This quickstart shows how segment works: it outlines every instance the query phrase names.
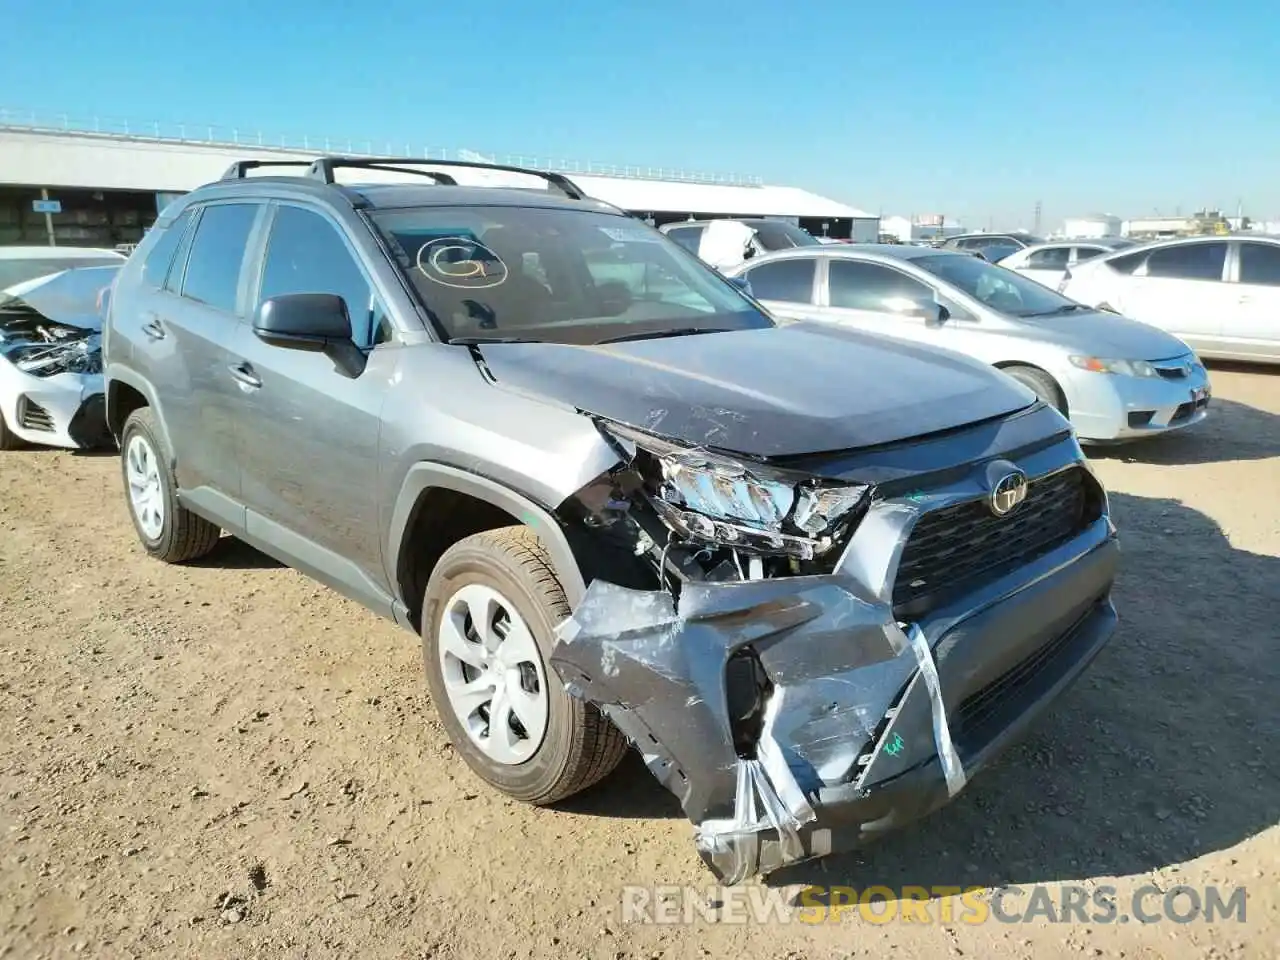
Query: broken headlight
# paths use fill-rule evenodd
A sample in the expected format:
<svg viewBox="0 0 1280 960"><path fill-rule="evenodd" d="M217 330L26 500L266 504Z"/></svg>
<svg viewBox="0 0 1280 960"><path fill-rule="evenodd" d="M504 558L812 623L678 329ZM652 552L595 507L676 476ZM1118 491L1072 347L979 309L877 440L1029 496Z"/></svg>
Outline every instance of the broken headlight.
<svg viewBox="0 0 1280 960"><path fill-rule="evenodd" d="M658 516L678 538L755 553L788 556L807 561L824 554L833 547L869 497L870 486L859 484L831 484L812 478L792 476L760 464L748 464L701 450L681 447L636 431L611 425L609 430L647 453L652 461L646 475L646 491Z"/></svg>

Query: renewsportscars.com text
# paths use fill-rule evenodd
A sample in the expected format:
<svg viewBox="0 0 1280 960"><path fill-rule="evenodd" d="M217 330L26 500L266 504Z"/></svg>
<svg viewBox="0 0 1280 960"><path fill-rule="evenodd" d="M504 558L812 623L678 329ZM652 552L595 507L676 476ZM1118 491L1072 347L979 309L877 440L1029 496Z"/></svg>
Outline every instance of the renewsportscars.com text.
<svg viewBox="0 0 1280 960"><path fill-rule="evenodd" d="M704 888L674 886L624 887L621 892L622 922L649 924L735 923L740 924L798 923L823 924L847 922L936 924L1039 923L1106 925L1120 923L1245 923L1248 897L1245 887L1140 886L1123 897L1112 885L1035 885L995 888L950 886L856 887L849 886L772 888L760 885Z"/></svg>

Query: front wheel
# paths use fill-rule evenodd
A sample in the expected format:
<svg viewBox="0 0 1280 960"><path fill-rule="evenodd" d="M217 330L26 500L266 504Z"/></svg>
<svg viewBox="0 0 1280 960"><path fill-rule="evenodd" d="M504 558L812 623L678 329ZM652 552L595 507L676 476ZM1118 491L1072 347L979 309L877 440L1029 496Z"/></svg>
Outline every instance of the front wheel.
<svg viewBox="0 0 1280 960"><path fill-rule="evenodd" d="M1016 365L1002 368L1002 371L1032 390L1041 401L1057 409L1065 418L1068 414L1067 403L1059 385L1049 374L1038 368L1021 365Z"/></svg>
<svg viewBox="0 0 1280 960"><path fill-rule="evenodd" d="M584 790L614 770L626 750L626 740L596 708L568 694L548 661L556 627L571 611L544 546L530 529L510 526L464 538L444 553L431 574L423 603L422 636L428 686L437 711L457 752L477 775L512 798L539 805L550 804Z"/></svg>

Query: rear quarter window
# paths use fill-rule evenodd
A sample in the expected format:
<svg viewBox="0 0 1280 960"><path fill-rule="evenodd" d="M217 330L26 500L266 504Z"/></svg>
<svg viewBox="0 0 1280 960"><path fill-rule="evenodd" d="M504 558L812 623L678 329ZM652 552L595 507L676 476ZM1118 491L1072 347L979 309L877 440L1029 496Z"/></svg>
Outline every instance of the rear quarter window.
<svg viewBox="0 0 1280 960"><path fill-rule="evenodd" d="M1105 265L1115 272L1126 275L1132 275L1145 260L1147 256L1147 251L1129 254L1105 261Z"/></svg>
<svg viewBox="0 0 1280 960"><path fill-rule="evenodd" d="M147 256L142 269L142 279L147 286L156 289L163 288L174 260L175 253L191 221L191 212L187 211L167 227L162 229L159 236Z"/></svg>

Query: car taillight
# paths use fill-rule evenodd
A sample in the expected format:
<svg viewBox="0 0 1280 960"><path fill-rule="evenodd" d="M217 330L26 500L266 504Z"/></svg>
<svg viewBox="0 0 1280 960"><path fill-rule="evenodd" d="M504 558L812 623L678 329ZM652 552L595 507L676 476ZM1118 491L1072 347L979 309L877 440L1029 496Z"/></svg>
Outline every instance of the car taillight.
<svg viewBox="0 0 1280 960"><path fill-rule="evenodd" d="M1060 293L1064 292L1066 287L1072 276L1070 268L1066 268L1062 277L1057 287L1057 291Z"/></svg>

